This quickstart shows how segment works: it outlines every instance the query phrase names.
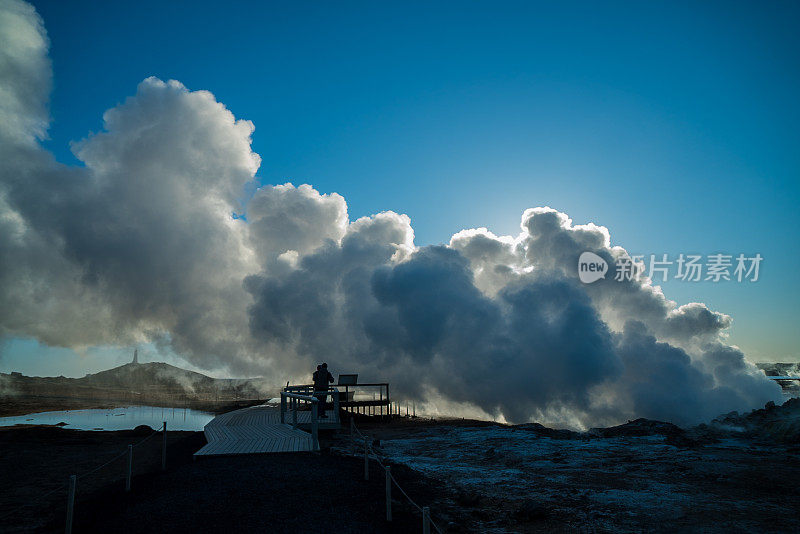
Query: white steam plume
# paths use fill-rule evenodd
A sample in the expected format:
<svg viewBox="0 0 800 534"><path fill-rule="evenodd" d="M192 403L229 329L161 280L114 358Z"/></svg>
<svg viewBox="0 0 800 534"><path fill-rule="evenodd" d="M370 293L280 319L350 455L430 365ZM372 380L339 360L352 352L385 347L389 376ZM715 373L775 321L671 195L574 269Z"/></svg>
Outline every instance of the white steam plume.
<svg viewBox="0 0 800 534"><path fill-rule="evenodd" d="M321 359L338 369L391 380L394 391L408 398L436 398L441 403L513 421L536 420L582 426L614 423L637 415L688 423L780 399L780 390L723 339L732 319L696 303L678 306L647 281L602 280L589 286L578 283L574 268L581 252L591 250L613 264L626 250L613 246L604 226L574 225L567 215L545 207L525 211L518 236L496 236L484 228L459 231L446 246L415 247L410 218L389 211L349 222L345 200L337 194L321 195L309 185L264 186L243 206L239 202L261 163L251 148L252 123L237 119L207 91L190 91L177 81L143 80L134 96L104 114L104 130L72 146L84 167L59 165L37 142L46 135L51 74L44 25L32 7L17 0L0 1L0 336L31 336L51 345L79 348L99 344L126 345L148 341L164 344L202 368L274 376L277 381L306 374Z"/></svg>

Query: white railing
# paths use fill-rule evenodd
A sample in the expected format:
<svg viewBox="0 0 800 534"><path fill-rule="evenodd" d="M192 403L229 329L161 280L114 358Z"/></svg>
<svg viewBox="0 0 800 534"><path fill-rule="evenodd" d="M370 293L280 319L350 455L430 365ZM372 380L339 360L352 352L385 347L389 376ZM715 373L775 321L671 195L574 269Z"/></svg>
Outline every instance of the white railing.
<svg viewBox="0 0 800 534"><path fill-rule="evenodd" d="M319 399L322 395L331 396L333 401L333 413L335 422L339 422L340 400L340 393L337 387L332 387L326 391L313 391L312 386L286 386L281 393L281 408L280 412L281 418L281 423L285 423L285 413L289 408L295 411L299 402L292 403L290 399L288 408L286 398L292 399L293 398L305 404L310 403L310 398L315 398ZM322 416L325 412L323 411L317 415Z"/></svg>
<svg viewBox="0 0 800 534"><path fill-rule="evenodd" d="M292 417L292 428L298 429L298 409L301 402L311 404L311 414L312 448L316 451L320 450L319 440L318 436L319 430L319 405L320 401L317 396L330 395L333 397L333 411L335 419L338 423L339 415L339 392L335 387L328 391L318 391L311 395L307 395L285 391L281 391L280 416L280 422L286 424L286 411L291 409Z"/></svg>

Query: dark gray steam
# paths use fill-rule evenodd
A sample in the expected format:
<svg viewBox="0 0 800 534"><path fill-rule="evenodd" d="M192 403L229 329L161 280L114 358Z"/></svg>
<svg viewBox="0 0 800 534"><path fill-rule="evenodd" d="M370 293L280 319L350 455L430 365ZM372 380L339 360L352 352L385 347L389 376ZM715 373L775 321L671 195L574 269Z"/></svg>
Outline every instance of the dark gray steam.
<svg viewBox="0 0 800 534"><path fill-rule="evenodd" d="M394 394L427 402L430 409L581 426L614 423L637 415L691 423L726 411L746 409L779 398L779 389L723 339L731 318L694 303L678 307L648 282L602 280L587 287L577 280L575 268L579 254L589 249L612 263L627 252L611 245L608 231L599 225L573 225L567 215L545 207L525 211L519 236L496 236L484 228L458 232L447 246L416 247L409 217L388 212L349 222L345 200L337 194L321 195L309 185L264 186L243 206L239 202L261 163L250 147L253 124L236 118L207 91L190 91L178 82L144 79L133 96L104 115L104 131L73 145L85 167L60 166L39 144L46 132L51 73L43 24L31 6L18 0L0 0L0 291L0 336L31 336L51 345L79 348L101 344L124 346L148 341L167 346L202 368L271 376L276 384L290 378L303 379L320 359L338 370L359 372L363 377L391 380ZM245 212L246 221L231 214Z"/></svg>

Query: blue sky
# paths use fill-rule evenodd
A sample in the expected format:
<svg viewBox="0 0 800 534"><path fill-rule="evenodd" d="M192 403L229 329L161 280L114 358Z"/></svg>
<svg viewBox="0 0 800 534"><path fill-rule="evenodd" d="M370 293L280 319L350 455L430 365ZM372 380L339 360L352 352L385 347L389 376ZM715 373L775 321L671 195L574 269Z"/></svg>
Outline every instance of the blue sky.
<svg viewBox="0 0 800 534"><path fill-rule="evenodd" d="M760 254L765 258L758 283L666 283L664 293L678 302L700 301L735 318L730 338L754 360L799 360L796 306L800 293L796 269L800 261L795 232L800 196L800 104L800 40L798 3L711 3L359 2L330 3L98 2L35 1L50 36L54 76L50 138L44 145L63 162L77 164L68 144L102 128L102 112L124 100L146 76L179 80L192 90L208 89L238 117L254 121L253 149L264 159L258 176L262 183L309 183L322 192L338 192L347 199L351 219L389 209L410 215L419 244L446 242L462 228L485 226L497 233L516 233L523 209L546 204L569 214L576 223L594 222L609 227L613 242L635 253ZM7 343L2 368L21 366L24 342Z"/></svg>

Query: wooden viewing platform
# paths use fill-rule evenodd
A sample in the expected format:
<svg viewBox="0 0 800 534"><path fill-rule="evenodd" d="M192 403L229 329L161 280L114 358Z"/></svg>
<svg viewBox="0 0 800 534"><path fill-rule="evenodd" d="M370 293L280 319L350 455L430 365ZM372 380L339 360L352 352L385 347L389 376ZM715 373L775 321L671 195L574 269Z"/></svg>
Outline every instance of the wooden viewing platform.
<svg viewBox="0 0 800 534"><path fill-rule="evenodd" d="M357 375L340 375L340 383L326 391L325 408L331 408L316 418L317 411L323 409L320 393L314 390L312 385L287 385L281 393L280 409L267 405L249 407L217 416L204 427L204 433L208 443L195 453L195 457L200 456L312 451L319 450L318 430L336 429L340 427L339 410L359 411L376 413L376 409L390 414L389 383L374 383L356 384ZM371 399L364 399L363 389L377 388L377 398L373 391ZM356 398L357 390L363 398Z"/></svg>
<svg viewBox="0 0 800 534"><path fill-rule="evenodd" d="M281 415L277 406L259 405L229 412L216 417L204 427L204 433L208 443L195 453L194 457L201 456L247 454L311 451L315 450L311 433L302 429L312 427L311 410L297 410L297 429L292 424L294 414L291 409L286 413L285 423L281 423ZM338 413L328 409L326 419L320 419L319 428L338 428L339 422Z"/></svg>

